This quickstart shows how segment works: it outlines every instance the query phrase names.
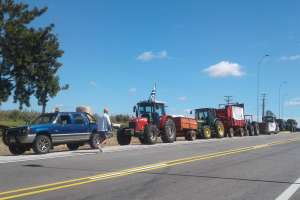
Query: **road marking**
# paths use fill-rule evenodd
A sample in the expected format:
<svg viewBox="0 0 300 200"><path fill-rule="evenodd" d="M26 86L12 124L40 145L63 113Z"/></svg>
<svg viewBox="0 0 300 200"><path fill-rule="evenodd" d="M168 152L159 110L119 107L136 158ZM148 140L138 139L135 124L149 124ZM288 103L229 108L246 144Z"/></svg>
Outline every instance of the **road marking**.
<svg viewBox="0 0 300 200"><path fill-rule="evenodd" d="M288 187L285 191L278 196L275 200L286 200L290 199L290 198L300 187L300 178L298 178L295 182Z"/></svg>
<svg viewBox="0 0 300 200"><path fill-rule="evenodd" d="M288 139L290 140L272 142L267 144L245 147L243 148L233 149L202 155L198 155L174 160L166 161L148 165L136 167L114 172L112 172L74 179L42 185L24 188L22 188L6 191L0 192L0 200L4 200L13 199L21 197L31 196L37 194L68 188L90 183L121 177L139 173L146 172L169 167L190 163L197 161L211 159L239 153L265 148L281 144L285 144L293 142L300 140L300 138L293 139Z"/></svg>

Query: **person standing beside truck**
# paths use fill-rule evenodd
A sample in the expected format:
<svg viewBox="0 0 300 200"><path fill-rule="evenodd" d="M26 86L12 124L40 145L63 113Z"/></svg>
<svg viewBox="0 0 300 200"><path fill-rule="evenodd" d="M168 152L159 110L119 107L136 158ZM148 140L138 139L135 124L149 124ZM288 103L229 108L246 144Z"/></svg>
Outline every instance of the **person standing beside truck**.
<svg viewBox="0 0 300 200"><path fill-rule="evenodd" d="M110 120L109 113L108 115L109 111L108 108L104 108L103 113L103 114L99 119L97 124L97 128L100 135L99 144L98 142L98 147L100 152L103 152L102 147L102 145L104 142L108 137L112 130L112 125Z"/></svg>

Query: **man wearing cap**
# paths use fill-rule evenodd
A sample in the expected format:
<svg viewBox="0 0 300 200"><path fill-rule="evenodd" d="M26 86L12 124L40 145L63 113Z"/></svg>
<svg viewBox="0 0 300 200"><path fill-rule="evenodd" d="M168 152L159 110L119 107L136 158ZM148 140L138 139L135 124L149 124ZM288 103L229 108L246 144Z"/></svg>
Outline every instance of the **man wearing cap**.
<svg viewBox="0 0 300 200"><path fill-rule="evenodd" d="M100 153L101 152L103 152L102 149L101 145L107 138L109 134L112 130L112 126L109 115L108 116L109 110L106 108L104 108L103 112L103 116L98 120L98 124L97 125L98 131L100 134L100 139L98 145Z"/></svg>

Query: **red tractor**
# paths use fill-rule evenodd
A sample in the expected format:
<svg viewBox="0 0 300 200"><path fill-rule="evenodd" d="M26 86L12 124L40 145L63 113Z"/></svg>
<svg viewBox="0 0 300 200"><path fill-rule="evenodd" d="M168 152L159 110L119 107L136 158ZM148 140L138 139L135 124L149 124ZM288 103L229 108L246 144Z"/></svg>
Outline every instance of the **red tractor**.
<svg viewBox="0 0 300 200"><path fill-rule="evenodd" d="M130 144L132 136L138 137L142 144L154 144L157 142L157 138L160 137L164 143L173 143L176 139L176 126L172 117L166 114L165 109L165 105L163 102L159 102L154 99L150 100L138 102L136 106L134 106L133 111L135 113L136 117L130 120L128 127L119 129L117 133L117 140L120 145L126 145Z"/></svg>
<svg viewBox="0 0 300 200"><path fill-rule="evenodd" d="M247 124L247 123L244 116L244 104L234 103L236 104L230 104L224 105L224 107L217 109L216 110L217 117L219 118L224 125L225 129L225 132L227 136L232 137L237 135L240 136L244 136L248 135Z"/></svg>

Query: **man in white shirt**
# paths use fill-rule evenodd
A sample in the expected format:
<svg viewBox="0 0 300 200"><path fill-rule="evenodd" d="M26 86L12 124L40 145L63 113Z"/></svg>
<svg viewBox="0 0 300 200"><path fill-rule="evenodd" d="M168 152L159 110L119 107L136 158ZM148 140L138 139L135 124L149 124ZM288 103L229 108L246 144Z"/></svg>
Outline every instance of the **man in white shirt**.
<svg viewBox="0 0 300 200"><path fill-rule="evenodd" d="M97 128L100 135L100 138L98 146L100 152L103 152L102 147L103 142L106 140L109 134L112 130L112 126L109 115L108 116L109 110L106 108L105 107L103 112L104 112L103 116L100 117L97 124Z"/></svg>

